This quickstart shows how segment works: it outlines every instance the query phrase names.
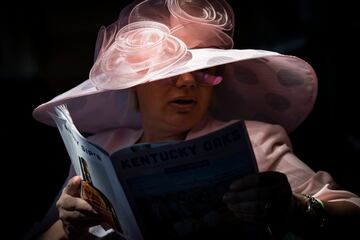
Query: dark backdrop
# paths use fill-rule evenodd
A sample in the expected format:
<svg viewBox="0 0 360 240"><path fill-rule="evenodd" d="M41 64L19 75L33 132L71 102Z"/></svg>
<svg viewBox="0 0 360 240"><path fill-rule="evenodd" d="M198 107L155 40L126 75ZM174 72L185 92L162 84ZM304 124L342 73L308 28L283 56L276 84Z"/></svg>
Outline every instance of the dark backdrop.
<svg viewBox="0 0 360 240"><path fill-rule="evenodd" d="M81 6L74 6L70 3L60 2L53 2L36 6L13 3L1 9L0 73L2 113L2 127L5 134L2 140L1 156L2 182L4 187L2 191L2 206L8 225L8 230L12 230L16 238L29 228L33 222L41 218L57 193L66 175L69 162L65 149L57 129L43 125L33 120L31 115L33 108L42 103L87 79L92 63L97 32L100 26L111 24L117 17L120 10L128 1L108 1L101 4L88 3ZM302 57L315 68L319 79L319 89L318 98L314 110L304 124L291 134L295 152L299 157L316 171L321 169L330 172L341 186L360 194L359 167L360 139L358 110L359 98L357 69L359 61L355 56L359 51L359 40L358 33L360 22L355 13L355 7L345 2L330 3L326 1L314 0L294 0L268 1L264 0L238 1L228 1L233 5L236 15L235 48L258 48L277 51Z"/></svg>

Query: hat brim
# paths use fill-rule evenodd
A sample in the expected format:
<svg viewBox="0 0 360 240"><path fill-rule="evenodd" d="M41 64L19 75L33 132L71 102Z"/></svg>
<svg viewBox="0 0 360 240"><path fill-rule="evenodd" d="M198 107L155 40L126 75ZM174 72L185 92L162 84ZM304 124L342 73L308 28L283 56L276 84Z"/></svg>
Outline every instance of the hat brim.
<svg viewBox="0 0 360 240"><path fill-rule="evenodd" d="M78 129L85 132L94 133L121 127L140 128L141 124L140 116L131 105L131 93L128 89L133 86L166 78L193 71L220 65L224 65L223 82L214 88L214 101L210 109L215 117L221 120L228 120L237 118L259 120L280 124L289 132L293 131L308 115L312 109L316 98L317 90L317 78L313 68L302 59L269 51L259 50L216 49L208 48L204 49L191 49L183 60L175 64L171 71L159 73L134 84L128 84L125 88L109 89L99 89L88 79L72 89L37 107L33 112L33 117L40 122L53 126L55 125L48 112L53 112L54 107L61 104L66 104Z"/></svg>

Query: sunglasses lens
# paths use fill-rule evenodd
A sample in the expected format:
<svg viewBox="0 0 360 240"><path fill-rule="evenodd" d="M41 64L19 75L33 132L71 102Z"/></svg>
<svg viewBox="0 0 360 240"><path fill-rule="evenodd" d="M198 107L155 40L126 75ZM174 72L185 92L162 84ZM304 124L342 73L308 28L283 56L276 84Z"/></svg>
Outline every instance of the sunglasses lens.
<svg viewBox="0 0 360 240"><path fill-rule="evenodd" d="M214 86L220 84L223 79L223 77L216 74L215 69L213 68L208 68L210 69L205 69L192 72L191 73L195 80L199 85L208 86ZM179 76L175 76L159 81L163 84L175 84Z"/></svg>
<svg viewBox="0 0 360 240"><path fill-rule="evenodd" d="M213 86L219 84L222 80L223 79L222 76L218 76L210 73L206 71L200 71L202 70L194 72L194 76L197 82L202 85Z"/></svg>

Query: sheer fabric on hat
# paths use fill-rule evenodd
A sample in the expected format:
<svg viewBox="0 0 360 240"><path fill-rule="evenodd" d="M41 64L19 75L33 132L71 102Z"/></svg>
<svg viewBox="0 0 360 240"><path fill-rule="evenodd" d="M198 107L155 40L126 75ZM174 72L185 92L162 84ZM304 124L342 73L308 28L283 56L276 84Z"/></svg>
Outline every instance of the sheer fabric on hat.
<svg viewBox="0 0 360 240"><path fill-rule="evenodd" d="M233 37L234 16L231 8L224 0L210 0L206 1L194 0L190 1L172 0L148 0L146 1L137 1L122 11L118 20L107 28L101 27L98 36L95 53L96 60L90 72L90 80L100 89L125 89L148 81L158 74L168 71L177 64L181 65L191 57L186 49L203 48L233 48Z"/></svg>

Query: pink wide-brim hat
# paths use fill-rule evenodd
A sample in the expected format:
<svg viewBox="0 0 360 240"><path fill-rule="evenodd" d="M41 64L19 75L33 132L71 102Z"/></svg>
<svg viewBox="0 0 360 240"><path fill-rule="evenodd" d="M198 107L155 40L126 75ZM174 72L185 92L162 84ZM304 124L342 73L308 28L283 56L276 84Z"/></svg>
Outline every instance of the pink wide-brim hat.
<svg viewBox="0 0 360 240"><path fill-rule="evenodd" d="M214 88L213 100L210 107L211 116L223 121L235 119L257 120L282 125L289 133L301 124L311 111L315 102L317 93L317 79L314 69L306 62L298 57L285 55L270 51L247 49L243 50L231 49L233 45L232 39L234 20L232 9L225 1L215 0L209 1L150 0L146 1L137 1L123 10L118 21L106 28L101 27L96 48L96 60L91 70L89 79L72 89L37 107L33 112L34 118L46 124L56 126L50 115L56 105L66 104L76 125L80 131L94 133L122 127L133 128L141 128L140 114L134 108L134 96L130 88L134 86L167 78L181 74L215 66L222 66L223 81Z"/></svg>

